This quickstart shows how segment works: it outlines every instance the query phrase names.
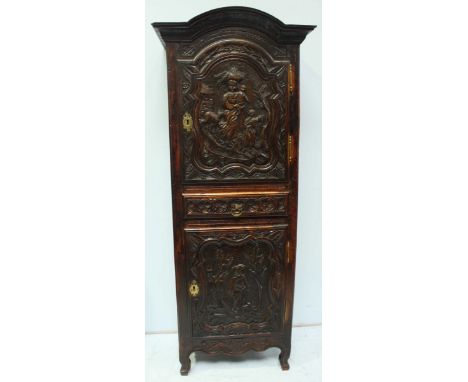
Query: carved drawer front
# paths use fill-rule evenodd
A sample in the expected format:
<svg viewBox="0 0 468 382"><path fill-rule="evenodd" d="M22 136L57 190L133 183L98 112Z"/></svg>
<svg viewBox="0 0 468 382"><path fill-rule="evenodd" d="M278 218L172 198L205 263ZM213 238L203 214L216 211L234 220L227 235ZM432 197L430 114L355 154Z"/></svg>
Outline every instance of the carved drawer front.
<svg viewBox="0 0 468 382"><path fill-rule="evenodd" d="M283 194L267 195L256 195L224 196L220 195L214 196L184 196L185 218L201 218L206 217L213 218L220 217L224 218L229 217L244 217L267 216L287 216L288 193Z"/></svg>
<svg viewBox="0 0 468 382"><path fill-rule="evenodd" d="M277 225L266 226L222 227L218 229L186 229L187 284L192 324L192 337L217 336L280 332L283 328L284 292L287 242L287 225Z"/></svg>

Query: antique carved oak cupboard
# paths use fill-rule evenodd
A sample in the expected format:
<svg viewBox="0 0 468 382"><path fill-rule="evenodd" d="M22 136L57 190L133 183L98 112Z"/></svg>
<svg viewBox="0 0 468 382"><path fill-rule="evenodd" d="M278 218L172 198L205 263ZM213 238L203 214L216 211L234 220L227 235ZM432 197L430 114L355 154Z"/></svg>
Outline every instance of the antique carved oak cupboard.
<svg viewBox="0 0 468 382"><path fill-rule="evenodd" d="M166 48L168 82L174 242L181 375L186 375L190 368L190 354L195 351L210 353L238 354L251 350L260 351L270 347L281 348L280 365L286 371L290 354L295 264L298 181L299 98L299 45L314 26L286 25L270 15L252 8L228 7L206 12L186 22L152 24Z"/></svg>

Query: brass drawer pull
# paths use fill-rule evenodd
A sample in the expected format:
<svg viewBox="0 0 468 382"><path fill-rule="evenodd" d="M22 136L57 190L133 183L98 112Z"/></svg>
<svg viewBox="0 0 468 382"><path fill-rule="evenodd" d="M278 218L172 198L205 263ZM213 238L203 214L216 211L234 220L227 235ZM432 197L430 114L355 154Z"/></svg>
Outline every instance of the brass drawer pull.
<svg viewBox="0 0 468 382"><path fill-rule="evenodd" d="M196 280L192 280L192 281L189 287L189 292L192 297L197 297L199 293L199 287Z"/></svg>
<svg viewBox="0 0 468 382"><path fill-rule="evenodd" d="M235 217L238 217L242 215L243 211L243 204L238 203L234 203L233 205L232 203L231 215Z"/></svg>

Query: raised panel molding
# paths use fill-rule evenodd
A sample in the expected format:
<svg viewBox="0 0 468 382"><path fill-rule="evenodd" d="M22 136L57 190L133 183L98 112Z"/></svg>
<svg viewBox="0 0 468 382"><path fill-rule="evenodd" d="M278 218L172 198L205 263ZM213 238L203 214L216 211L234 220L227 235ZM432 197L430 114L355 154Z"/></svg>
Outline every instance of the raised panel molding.
<svg viewBox="0 0 468 382"><path fill-rule="evenodd" d="M246 39L230 38L207 45L198 51L193 47L187 52L197 52L192 60L178 59L178 66L183 78L180 89L183 102L182 111L193 115L193 129L182 131L184 182L207 181L224 181L258 179L285 180L287 172L287 137L286 128L288 61L274 59L264 48Z"/></svg>

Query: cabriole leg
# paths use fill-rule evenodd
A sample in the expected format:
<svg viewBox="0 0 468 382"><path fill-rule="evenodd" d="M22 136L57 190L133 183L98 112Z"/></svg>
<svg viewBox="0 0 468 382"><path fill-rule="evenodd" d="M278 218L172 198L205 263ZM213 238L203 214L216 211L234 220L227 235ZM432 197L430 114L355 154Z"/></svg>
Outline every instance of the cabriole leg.
<svg viewBox="0 0 468 382"><path fill-rule="evenodd" d="M180 373L183 377L184 376L188 375L191 365L190 354L190 352L180 352L179 358L181 365Z"/></svg>
<svg viewBox="0 0 468 382"><path fill-rule="evenodd" d="M279 356L279 360L281 365L282 370L289 370L290 367L288 362L290 355L290 348L282 348Z"/></svg>

